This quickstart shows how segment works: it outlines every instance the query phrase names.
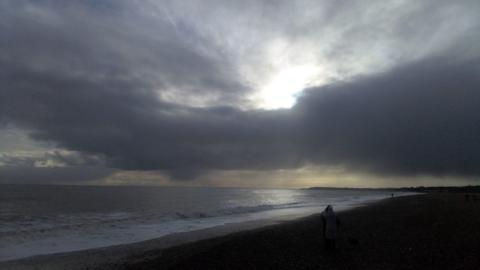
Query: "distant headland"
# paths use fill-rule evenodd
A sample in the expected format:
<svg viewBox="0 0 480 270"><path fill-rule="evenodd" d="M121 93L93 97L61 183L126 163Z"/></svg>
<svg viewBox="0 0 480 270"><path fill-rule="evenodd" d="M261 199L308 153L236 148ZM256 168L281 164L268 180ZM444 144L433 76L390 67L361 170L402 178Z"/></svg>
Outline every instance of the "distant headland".
<svg viewBox="0 0 480 270"><path fill-rule="evenodd" d="M370 190L379 190L392 191L415 192L422 192L426 193L435 192L439 192L462 193L480 193L480 185L476 185L474 186L471 185L467 186L422 186L412 187L390 188L360 188L338 187L311 187L305 189L312 190Z"/></svg>

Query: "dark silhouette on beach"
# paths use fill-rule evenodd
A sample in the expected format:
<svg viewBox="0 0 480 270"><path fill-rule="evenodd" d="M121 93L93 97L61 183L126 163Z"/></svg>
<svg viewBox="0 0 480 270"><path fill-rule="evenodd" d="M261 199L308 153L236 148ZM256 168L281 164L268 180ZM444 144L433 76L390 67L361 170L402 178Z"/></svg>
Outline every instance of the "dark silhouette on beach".
<svg viewBox="0 0 480 270"><path fill-rule="evenodd" d="M327 250L332 251L336 249L336 242L338 231L340 225L340 221L336 215L331 205L328 205L322 214L323 235L325 242Z"/></svg>

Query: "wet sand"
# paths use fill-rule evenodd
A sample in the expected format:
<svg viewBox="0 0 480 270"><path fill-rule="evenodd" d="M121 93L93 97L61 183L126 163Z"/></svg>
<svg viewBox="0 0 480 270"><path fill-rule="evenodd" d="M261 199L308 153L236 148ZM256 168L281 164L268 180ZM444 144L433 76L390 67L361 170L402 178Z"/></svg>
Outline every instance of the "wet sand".
<svg viewBox="0 0 480 270"><path fill-rule="evenodd" d="M321 217L317 215L286 222L274 221L240 224L175 235L134 244L61 254L40 256L18 261L0 264L0 269L480 269L480 201L466 201L463 194L438 193L394 198L381 201L370 205L339 213L342 224L336 252L327 252L321 237Z"/></svg>

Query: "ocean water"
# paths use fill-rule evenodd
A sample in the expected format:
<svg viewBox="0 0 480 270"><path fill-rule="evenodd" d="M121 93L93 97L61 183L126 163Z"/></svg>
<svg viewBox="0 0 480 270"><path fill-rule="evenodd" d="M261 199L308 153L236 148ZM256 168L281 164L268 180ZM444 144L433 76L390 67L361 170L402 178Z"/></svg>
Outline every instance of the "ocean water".
<svg viewBox="0 0 480 270"><path fill-rule="evenodd" d="M196 230L231 223L294 215L299 216L321 212L327 204L332 204L338 210L346 209L391 196L388 191L320 190L268 189L212 188L137 187L60 186L26 185L0 185L0 261L15 259L36 255L70 251L142 241L174 233Z"/></svg>

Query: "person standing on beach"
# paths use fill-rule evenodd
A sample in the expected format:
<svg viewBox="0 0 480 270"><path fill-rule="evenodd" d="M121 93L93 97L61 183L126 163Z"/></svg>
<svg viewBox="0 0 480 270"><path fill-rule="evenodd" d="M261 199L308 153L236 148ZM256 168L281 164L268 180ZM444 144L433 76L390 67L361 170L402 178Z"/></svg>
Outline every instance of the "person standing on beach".
<svg viewBox="0 0 480 270"><path fill-rule="evenodd" d="M322 213L321 218L322 216L323 231L323 235L326 245L327 250L335 250L336 246L336 244L337 232L340 225L340 221L336 215L331 205L328 205L324 211Z"/></svg>

